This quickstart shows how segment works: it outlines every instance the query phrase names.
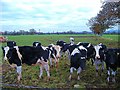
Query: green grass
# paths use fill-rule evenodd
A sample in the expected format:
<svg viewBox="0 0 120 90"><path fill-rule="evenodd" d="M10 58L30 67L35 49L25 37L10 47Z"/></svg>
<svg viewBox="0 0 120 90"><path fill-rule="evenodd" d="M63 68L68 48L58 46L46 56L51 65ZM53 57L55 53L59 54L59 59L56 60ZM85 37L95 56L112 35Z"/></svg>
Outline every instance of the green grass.
<svg viewBox="0 0 120 90"><path fill-rule="evenodd" d="M68 58L64 55L64 56L60 58L58 71L57 69L57 72L55 68L56 67L50 68L51 77L50 81L47 81L46 74L46 72L43 73L43 79L39 79L38 77L39 73L39 66L31 66L23 65L22 79L20 83L18 84L21 84L29 86L36 86L44 88L74 88L74 85L79 85L80 88L98 88L102 87L107 88L120 88L119 83L120 85L120 74L117 75L117 82L118 83L109 85L110 84L106 83L106 69L103 75L101 76L96 77L95 74L95 67L93 66L91 66L91 62L88 62L87 60L86 71L82 72L80 76L81 77L80 81L77 81L77 78L76 73L75 71L72 79L73 80L69 82L68 78L69 74L69 62ZM71 36L75 38L75 43L82 42L89 42L95 45L101 42L109 47L114 47L118 48L118 41L116 40L118 36L116 35L104 35L101 37L96 36L92 35L88 34L90 35L27 35L11 36L7 36L9 40L12 40L17 42L17 45L21 46L26 45L32 46L32 44L34 41L38 41L42 43L43 46L47 46L51 43L55 44L57 40L63 40L69 43L69 39ZM16 84L17 80L17 74L15 73L15 69L10 68L8 64L9 63L7 63L3 61L3 73L2 75L3 83L14 84ZM3 43L2 46L5 46L6 44L7 43ZM120 69L118 69L118 72L120 72ZM2 61L2 58L0 58L1 59L0 61ZM1 49L0 52L2 52Z"/></svg>

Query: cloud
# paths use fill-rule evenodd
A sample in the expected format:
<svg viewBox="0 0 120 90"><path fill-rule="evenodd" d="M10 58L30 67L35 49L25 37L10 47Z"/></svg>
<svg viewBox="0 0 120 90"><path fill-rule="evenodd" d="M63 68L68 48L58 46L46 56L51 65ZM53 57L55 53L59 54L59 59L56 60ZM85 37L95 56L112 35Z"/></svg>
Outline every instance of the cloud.
<svg viewBox="0 0 120 90"><path fill-rule="evenodd" d="M100 9L101 4L100 1L100 0L63 0L26 0L0 0L0 5L2 8L1 12L0 10L2 16L1 21L1 25L4 27L13 25L14 27L25 26L25 29L30 27L28 27L28 26L41 28L46 29L51 27L55 29L59 27L60 28L63 30L74 28L83 28L87 30L88 30L87 26L86 25L87 21L92 17L96 16ZM7 28L4 29L7 30ZM77 27L80 26L82 27ZM67 29L66 27L67 25Z"/></svg>

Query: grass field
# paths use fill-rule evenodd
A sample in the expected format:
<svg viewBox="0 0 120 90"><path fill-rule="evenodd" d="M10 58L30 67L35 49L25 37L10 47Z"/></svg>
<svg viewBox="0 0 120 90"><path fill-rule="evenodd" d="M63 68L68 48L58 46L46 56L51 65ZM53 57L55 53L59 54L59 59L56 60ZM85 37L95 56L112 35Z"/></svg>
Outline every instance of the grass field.
<svg viewBox="0 0 120 90"><path fill-rule="evenodd" d="M39 66L31 66L23 65L22 79L20 83L19 83L20 85L33 86L44 88L74 88L74 85L80 85L77 87L82 88L120 88L120 69L118 69L117 79L117 83L112 83L110 84L106 83L106 70L105 70L103 75L101 76L96 77L95 74L95 67L91 65L91 62L87 61L86 68L86 70L85 71L81 73L80 77L81 77L80 81L77 81L76 73L74 73L73 78L70 82L68 79L69 73L69 61L67 57L66 56L62 56L64 57L61 57L59 63L59 67L57 71L56 71L55 67L51 68L50 69L51 77L50 81L47 81L46 74L46 72L43 73L43 79L39 79L38 77L39 73ZM7 36L9 41L10 40L16 41L18 46L28 45L31 46L34 41L38 41L42 43L43 46L47 46L51 43L55 44L57 40L63 40L69 43L69 39L70 37L74 37L75 41L75 43L82 42L89 42L95 45L102 42L104 44L111 48L113 47L116 48L120 48L120 47L118 44L119 36L117 35L103 35L102 37L91 35L21 35L17 36ZM7 63L3 61L2 66L2 81L3 83L12 84L16 84L17 80L17 74L15 73L15 69L12 69ZM2 46L5 46L6 44L7 43L3 43ZM2 60L2 54L0 60L1 62ZM1 51L0 49L0 53L2 53Z"/></svg>

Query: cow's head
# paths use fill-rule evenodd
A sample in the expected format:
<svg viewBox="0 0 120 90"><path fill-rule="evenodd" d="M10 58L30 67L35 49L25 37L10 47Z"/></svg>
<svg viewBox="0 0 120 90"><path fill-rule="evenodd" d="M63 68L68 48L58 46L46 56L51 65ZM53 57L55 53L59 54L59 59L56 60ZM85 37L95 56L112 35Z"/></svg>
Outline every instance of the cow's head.
<svg viewBox="0 0 120 90"><path fill-rule="evenodd" d="M78 49L80 52L81 56L81 60L86 60L87 56L87 49L85 47L81 46L79 46Z"/></svg>
<svg viewBox="0 0 120 90"><path fill-rule="evenodd" d="M12 47L16 46L16 42L14 41L7 41L7 46L11 48L14 48Z"/></svg>
<svg viewBox="0 0 120 90"><path fill-rule="evenodd" d="M104 60L106 50L106 46L104 45L96 45L98 46L94 46L95 50L95 59L100 60L98 59L102 60L100 59Z"/></svg>
<svg viewBox="0 0 120 90"><path fill-rule="evenodd" d="M58 40L56 43L56 45L58 45L62 47L65 43L66 44L67 43L62 40Z"/></svg>
<svg viewBox="0 0 120 90"><path fill-rule="evenodd" d="M13 60L17 59L21 60L22 59L22 55L20 54L18 46L13 46L15 47L11 48L7 46L3 47L2 46L3 54L3 58L6 62L8 59L8 61L11 65L13 62Z"/></svg>
<svg viewBox="0 0 120 90"><path fill-rule="evenodd" d="M11 48L7 46L6 47L2 47L3 53L3 59L6 61L11 59L13 52L13 48Z"/></svg>
<svg viewBox="0 0 120 90"><path fill-rule="evenodd" d="M34 47L41 46L41 43L39 42L33 42L33 45Z"/></svg>
<svg viewBox="0 0 120 90"><path fill-rule="evenodd" d="M113 65L117 62L117 54L115 50L113 49L108 49L106 53L106 59L107 61L105 62L109 62L112 66Z"/></svg>

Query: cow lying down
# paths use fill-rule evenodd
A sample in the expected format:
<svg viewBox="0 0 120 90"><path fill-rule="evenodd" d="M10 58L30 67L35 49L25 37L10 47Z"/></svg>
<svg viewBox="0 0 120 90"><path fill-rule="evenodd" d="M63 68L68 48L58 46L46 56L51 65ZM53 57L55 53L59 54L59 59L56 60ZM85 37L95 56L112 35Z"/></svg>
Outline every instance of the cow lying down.
<svg viewBox="0 0 120 90"><path fill-rule="evenodd" d="M41 78L41 77L43 73L43 69L45 69L47 73L48 79L50 79L50 75L49 70L48 60L51 55L54 57L54 55L52 51L52 48L48 47L38 46L40 47L25 46L14 46L14 45L10 47L9 48L9 44L8 46L2 47L4 58L4 60L8 60L8 61L10 65L15 64L16 70L18 74L18 80L19 82L22 77L21 73L22 71L22 64L24 63L28 65L36 65L36 64L40 65L40 73L39 77Z"/></svg>

